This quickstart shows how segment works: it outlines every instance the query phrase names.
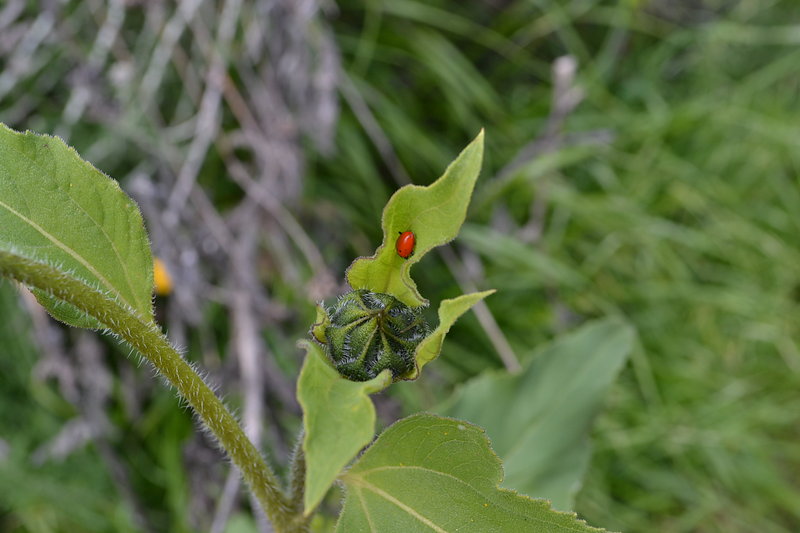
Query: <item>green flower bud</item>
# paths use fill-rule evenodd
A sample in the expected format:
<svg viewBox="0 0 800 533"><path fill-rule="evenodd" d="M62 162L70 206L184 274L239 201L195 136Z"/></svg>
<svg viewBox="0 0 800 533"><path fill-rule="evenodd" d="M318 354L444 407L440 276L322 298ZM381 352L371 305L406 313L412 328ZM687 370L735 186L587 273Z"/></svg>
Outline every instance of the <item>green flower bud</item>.
<svg viewBox="0 0 800 533"><path fill-rule="evenodd" d="M386 369L390 369L395 377L405 374L414 368L414 353L418 344L429 334L430 330L419 311L404 304L390 295L361 289L342 296L333 307L327 310L330 323L324 328L328 354L341 375L353 381L365 381L373 378Z"/></svg>

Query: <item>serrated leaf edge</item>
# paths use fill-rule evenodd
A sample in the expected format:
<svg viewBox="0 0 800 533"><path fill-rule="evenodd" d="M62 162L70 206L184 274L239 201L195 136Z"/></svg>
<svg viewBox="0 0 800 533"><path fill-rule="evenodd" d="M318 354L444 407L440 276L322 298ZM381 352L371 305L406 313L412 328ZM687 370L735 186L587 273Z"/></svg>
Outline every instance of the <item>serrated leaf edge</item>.
<svg viewBox="0 0 800 533"><path fill-rule="evenodd" d="M549 512L571 518L586 529L577 528L573 531L584 532L588 530L595 533L615 533L607 530L590 526L585 520L578 518L577 513L561 511L553 509L550 500L531 497L513 490L500 487L505 475L502 465L502 461L495 451L491 444L491 440L484 428L470 422L450 417L438 415L431 413L418 413L399 420L384 430L384 432L362 453L366 453L379 442L382 436L391 428L402 423L409 423L418 418L434 418L468 425L477 429L484 440L494 462L500 468L501 476L494 488L499 494L508 494L520 499L529 501L538 505L546 505ZM345 485L347 492L351 489L347 484L348 479L355 480L359 490L364 489L368 485L372 487L370 483L360 478L360 474L372 472L387 467L379 467L354 474L350 471L357 464L357 460L353 465L339 476L339 480ZM432 472L438 475L442 475L454 478L461 483L468 486L472 490L479 494L477 490L462 480L450 474L416 466L401 466L397 465L389 468L416 468ZM425 517L417 517L416 511L410 514L438 533L453 533L439 527ZM398 505L395 498L387 498L377 491L373 491L378 495L404 510L406 505ZM363 499L359 492L359 501L367 514ZM552 523L537 518L537 521L547 524ZM492 505L498 505L494 501ZM372 529L376 533L378 529Z"/></svg>

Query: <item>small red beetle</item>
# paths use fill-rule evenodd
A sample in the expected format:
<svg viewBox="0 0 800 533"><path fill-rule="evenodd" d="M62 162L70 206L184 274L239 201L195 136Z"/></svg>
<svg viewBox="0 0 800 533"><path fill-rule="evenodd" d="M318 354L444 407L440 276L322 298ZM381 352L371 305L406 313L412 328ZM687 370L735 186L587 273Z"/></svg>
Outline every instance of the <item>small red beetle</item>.
<svg viewBox="0 0 800 533"><path fill-rule="evenodd" d="M415 234L409 230L404 232L399 232L400 234L396 242L396 251L399 256L406 259L413 255L416 242Z"/></svg>

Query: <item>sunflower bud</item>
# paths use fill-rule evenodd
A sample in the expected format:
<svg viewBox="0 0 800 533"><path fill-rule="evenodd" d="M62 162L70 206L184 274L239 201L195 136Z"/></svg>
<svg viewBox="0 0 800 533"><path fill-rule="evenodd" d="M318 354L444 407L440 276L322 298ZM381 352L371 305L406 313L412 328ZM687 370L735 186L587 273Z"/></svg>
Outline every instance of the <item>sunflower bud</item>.
<svg viewBox="0 0 800 533"><path fill-rule="evenodd" d="M431 331L419 311L404 304L390 295L361 289L351 292L341 297L333 307L327 310L329 323L325 329L325 335L328 353L339 373L350 380L365 381L373 378L386 369L390 369L395 377L405 374L414 368L414 354L417 346Z"/></svg>

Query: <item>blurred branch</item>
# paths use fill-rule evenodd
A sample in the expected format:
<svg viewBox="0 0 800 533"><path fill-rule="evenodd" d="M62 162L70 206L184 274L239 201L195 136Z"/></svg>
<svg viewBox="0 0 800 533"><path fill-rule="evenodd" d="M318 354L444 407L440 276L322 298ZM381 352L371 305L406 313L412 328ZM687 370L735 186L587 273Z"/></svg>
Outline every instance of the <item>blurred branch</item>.
<svg viewBox="0 0 800 533"><path fill-rule="evenodd" d="M521 368L519 361L514 352L485 302L479 301L473 308L475 314L506 369L512 373L518 372ZM440 254L455 277L463 293L471 293L479 290L467 268L463 267L465 262L461 262L451 247L446 246L438 249ZM473 255L472 260L476 262L480 261L478 257Z"/></svg>
<svg viewBox="0 0 800 533"><path fill-rule="evenodd" d="M231 178L278 223L281 228L287 233L303 255L312 269L314 277L318 283L325 287L333 286L333 279L318 248L295 218L267 189L265 179L258 183L252 179L242 164L234 158L227 156L225 160ZM325 295L312 295L312 299L319 299ZM223 153L230 152L224 149Z"/></svg>
<svg viewBox="0 0 800 533"><path fill-rule="evenodd" d="M259 230L257 205L251 198L231 222L235 227L236 240L231 245L231 265L228 282L232 287L228 304L232 317L232 341L239 365L239 377L243 392L243 423L245 432L257 448L261 448L264 417L263 403L265 396L264 377L270 381L270 391L280 398L282 405L291 406L296 402L291 384L274 364L274 360L261 339L254 298L264 293L255 271ZM255 511L261 533L271 532L271 527L251 494L252 507ZM229 475L226 485L224 498L232 499L235 493L231 487L233 483ZM217 524L221 523L226 509L221 504L215 517ZM272 431L276 435L281 435L281 427L276 424ZM277 455L277 451L273 450L273 455Z"/></svg>
<svg viewBox="0 0 800 533"><path fill-rule="evenodd" d="M184 0L177 3L178 7L164 28L154 51L149 60L147 69L143 76L139 89L138 99L145 107L145 112L154 100L153 95L162 82L166 67L181 36L186 26L193 18L203 0Z"/></svg>
<svg viewBox="0 0 800 533"><path fill-rule="evenodd" d="M230 468L223 487L222 494L218 499L218 501L209 530L210 533L223 533L225 529L236 504L237 497L241 483L241 476L237 469Z"/></svg>
<svg viewBox="0 0 800 533"><path fill-rule="evenodd" d="M351 108L370 139L380 154L398 186L402 186L413 183L395 151L390 141L377 121L365 100L347 73L342 71L340 75L341 79L340 91Z"/></svg>
<svg viewBox="0 0 800 533"><path fill-rule="evenodd" d="M168 200L164 220L166 227L174 227L178 222L180 215L189 196L207 151L218 131L221 99L231 41L234 35L241 6L241 0L226 0L223 5L212 55L212 63L207 73L205 89L196 119L195 133L184 162L178 174L176 182Z"/></svg>
<svg viewBox="0 0 800 533"><path fill-rule="evenodd" d="M250 295L260 289L254 270L255 262L254 258L257 242L253 224L248 228L241 228L233 247L231 259L232 274L230 281L234 286L229 304L232 317L232 340L235 354L238 360L244 400L243 421L245 432L258 449L261 445L263 412L262 401L264 385L262 373L262 367L258 362L264 358L263 342L261 342Z"/></svg>
<svg viewBox="0 0 800 533"><path fill-rule="evenodd" d="M26 4L25 0L8 0L5 6L0 13L0 30L5 30L24 10Z"/></svg>
<svg viewBox="0 0 800 533"><path fill-rule="evenodd" d="M577 63L573 56L562 56L554 61L552 68L553 85L551 111L545 129L540 136L523 146L512 159L497 172L491 181L495 186L512 178L521 169L533 160L546 154L551 153L568 146L609 144L614 138L614 132L608 129L594 130L585 132L567 133L563 131L566 120L582 101L585 95L584 91L574 83L577 70ZM528 225L522 229L519 236L523 241L532 242L538 239L546 211L547 195L542 186L531 206L531 214Z"/></svg>
<svg viewBox="0 0 800 533"><path fill-rule="evenodd" d="M227 304L231 310L236 352L240 362L243 382L246 385L248 379L256 379L247 374L259 373L259 377L251 383L250 389L245 386L245 393L250 394L251 401L255 402L257 392L259 405L257 415L260 421L264 418L259 404L263 399L263 376L269 385L269 393L274 394L286 410L297 412L298 407L293 386L276 364L274 358L261 338L259 325L264 321L257 318L255 299L265 298L263 288L255 271L257 263L256 258L257 238L260 233L260 225L252 222L257 221L255 205L251 203L248 210L241 212L237 219L236 231L237 239L234 244L227 283L232 287ZM247 360L242 360L242 349L245 356Z"/></svg>
<svg viewBox="0 0 800 533"><path fill-rule="evenodd" d="M109 0L107 3L106 16L105 20L99 31L90 51L85 65L81 67L83 74L82 78L91 78L96 76L106 62L109 51L117 37L125 17L124 0ZM93 95L90 85L92 79L77 79L65 106L61 123L56 133L66 141L69 139L71 128L82 116Z"/></svg>
<svg viewBox="0 0 800 533"><path fill-rule="evenodd" d="M44 63L43 59L38 57L35 53L40 46L51 33L55 23L56 16L54 7L44 9L28 28L21 40L5 63L5 67L0 74L0 100L17 85L21 77Z"/></svg>

